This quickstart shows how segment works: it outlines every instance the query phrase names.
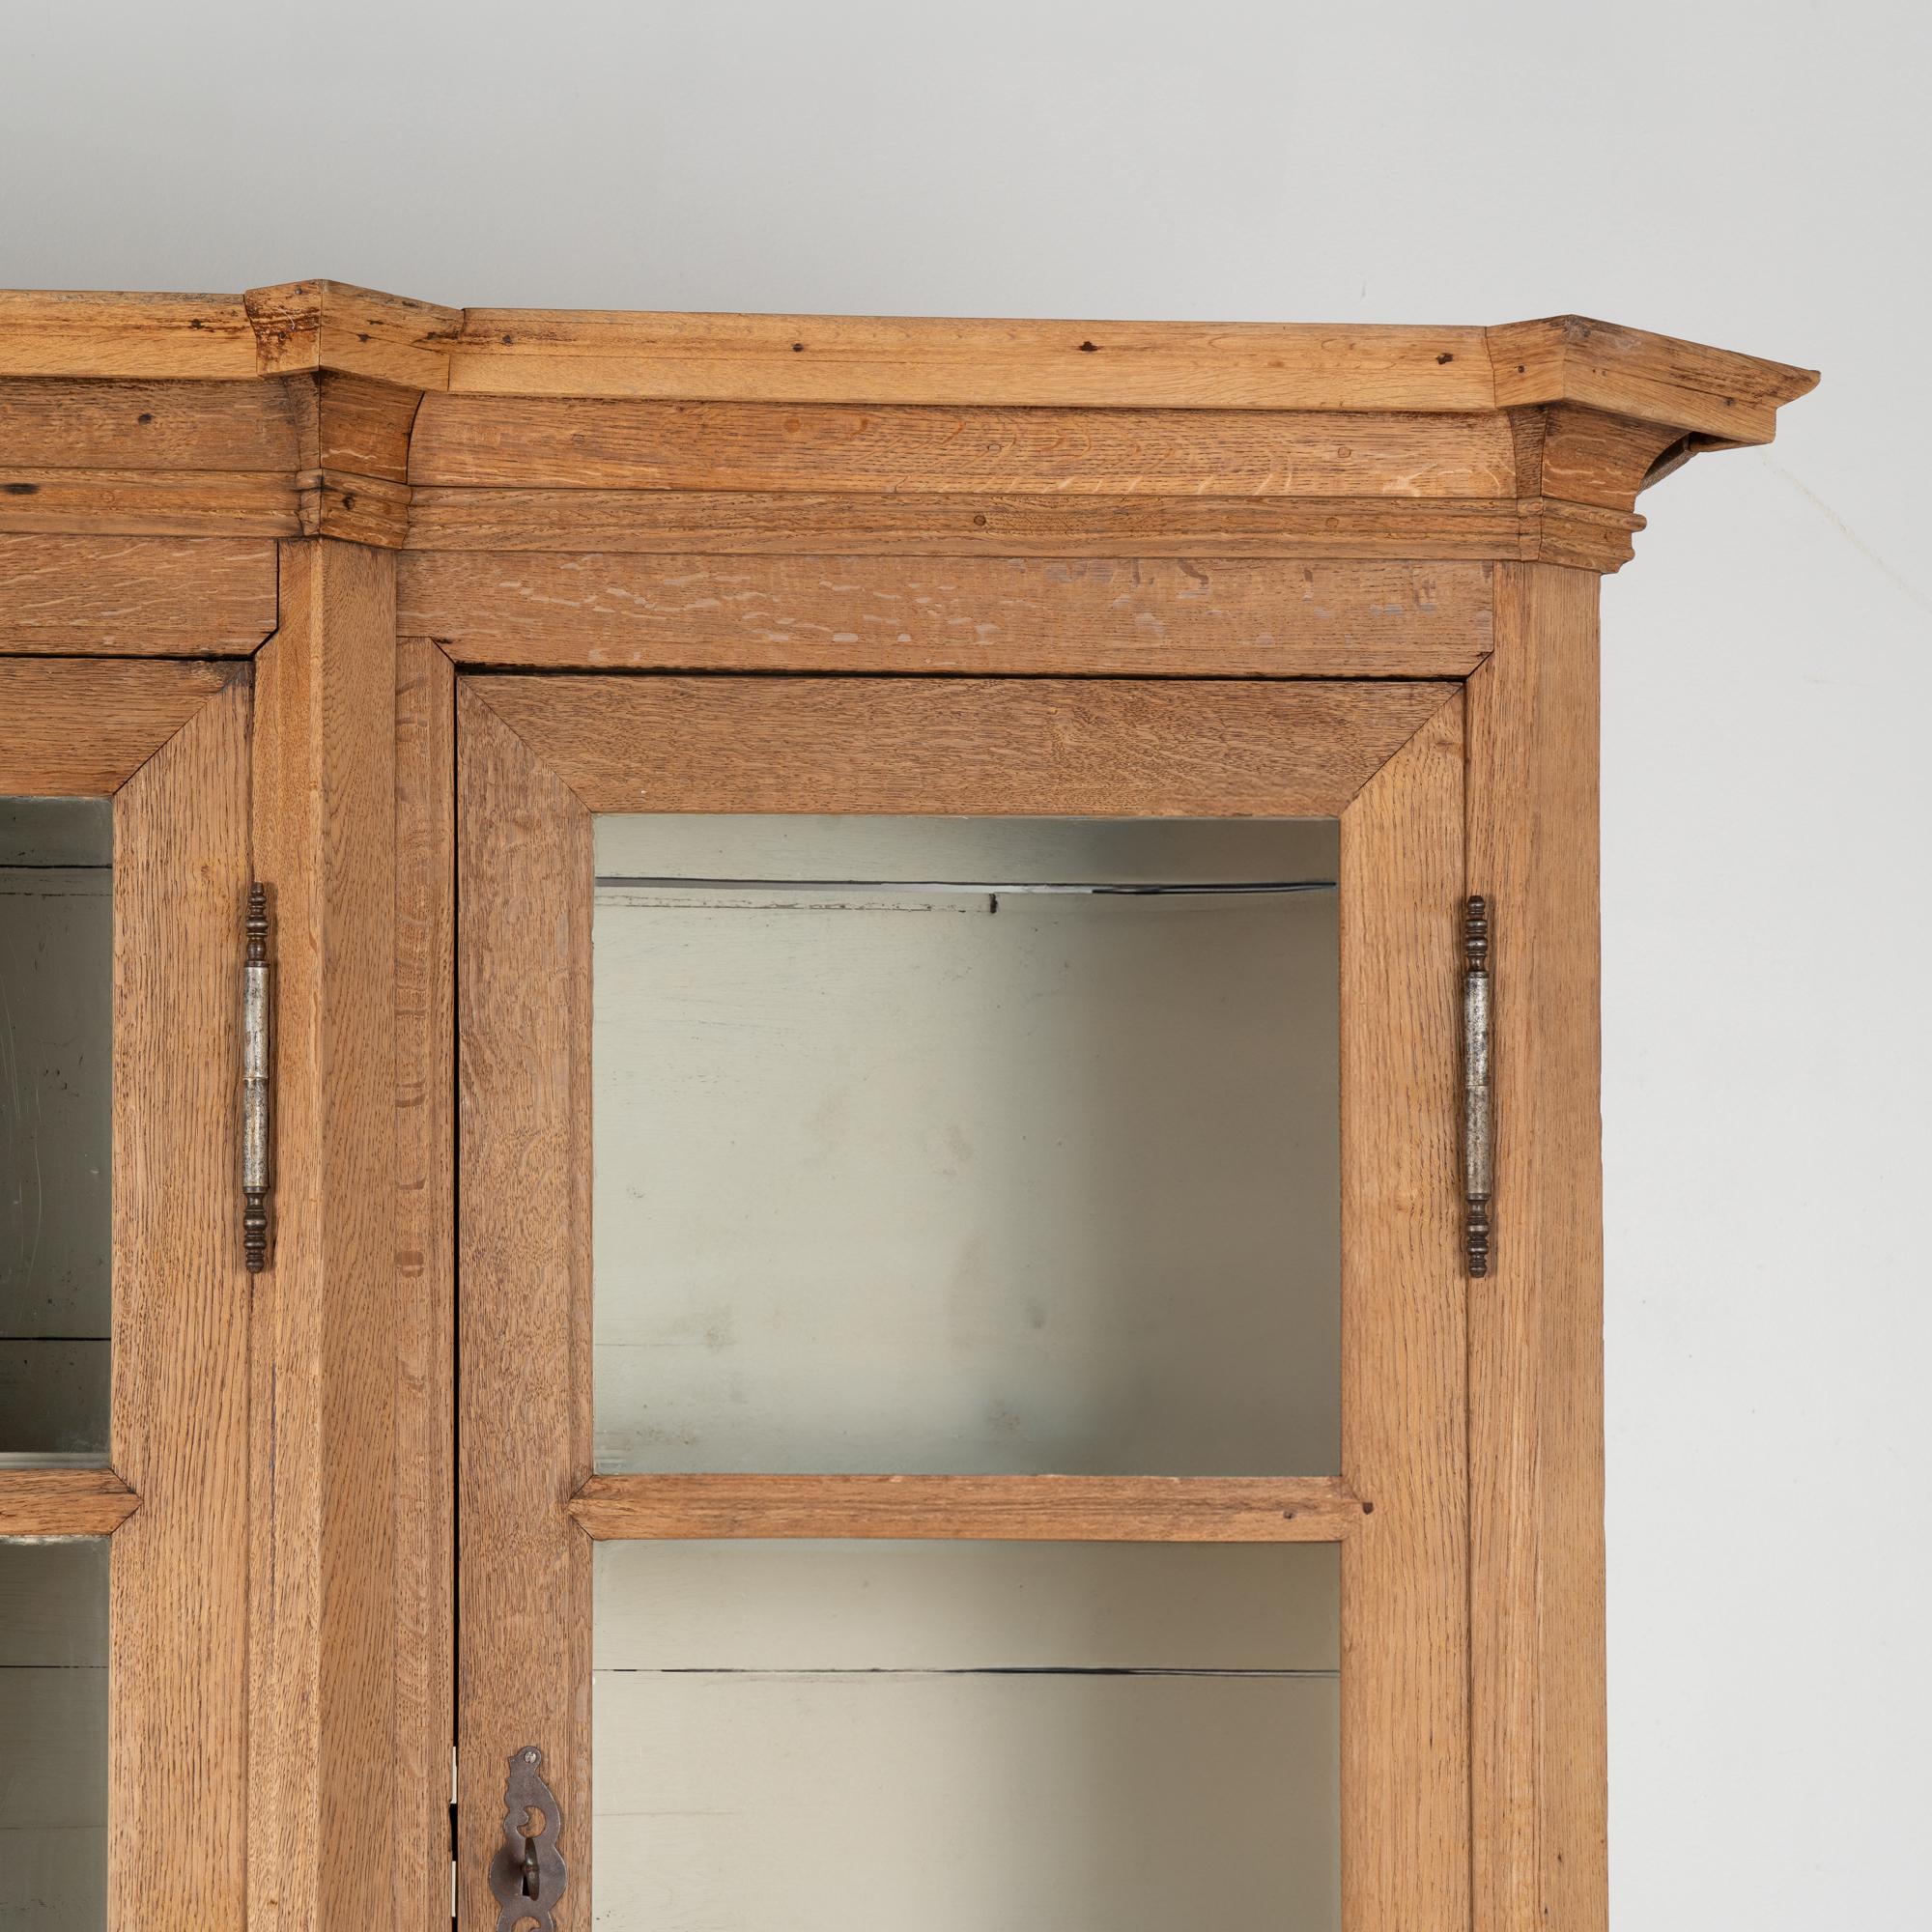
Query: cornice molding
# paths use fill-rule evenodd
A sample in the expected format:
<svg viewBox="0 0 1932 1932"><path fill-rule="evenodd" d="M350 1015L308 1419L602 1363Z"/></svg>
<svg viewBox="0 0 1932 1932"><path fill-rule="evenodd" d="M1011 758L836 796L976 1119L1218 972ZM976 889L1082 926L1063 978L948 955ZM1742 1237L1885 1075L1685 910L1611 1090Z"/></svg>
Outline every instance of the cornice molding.
<svg viewBox="0 0 1932 1932"><path fill-rule="evenodd" d="M721 494L705 457L730 440L734 476L783 441L795 409L826 480L810 495L791 460L773 458L769 478L728 485L740 512L729 549L837 553L871 543L854 525L895 524L879 545L895 553L951 541L981 552L1025 505L1060 510L1078 497L1050 554L1314 555L1398 555L1541 560L1609 571L1628 558L1637 492L1700 450L1769 441L1778 409L1815 384L1810 371L1570 316L1487 328L972 321L453 309L321 279L223 296L0 293L0 532L222 536L325 535L390 547L440 545L467 523L490 523L489 548L680 548L650 533L677 490L642 470L611 488L603 443L635 440L638 409L669 411L649 437L684 436L679 461L699 498ZM542 476L448 476L413 455L412 439L425 396L479 443L496 437L513 464L529 424L564 452ZM991 513L959 508L988 489L975 449L1011 444ZM909 473L866 481L874 444L896 434ZM1099 478L1083 472L1088 424L1105 430L1116 467ZM913 450L903 419L919 410L946 418ZM882 488L919 510L869 518ZM436 508L417 525L412 504L427 489Z"/></svg>
<svg viewBox="0 0 1932 1932"><path fill-rule="evenodd" d="M451 308L327 280L301 280L228 296L0 291L0 375L231 380L326 370L458 393L1006 406L1457 412L1569 402L1741 441L1769 440L1776 409L1815 385L1813 371L1570 315L1496 327L1020 321Z"/></svg>

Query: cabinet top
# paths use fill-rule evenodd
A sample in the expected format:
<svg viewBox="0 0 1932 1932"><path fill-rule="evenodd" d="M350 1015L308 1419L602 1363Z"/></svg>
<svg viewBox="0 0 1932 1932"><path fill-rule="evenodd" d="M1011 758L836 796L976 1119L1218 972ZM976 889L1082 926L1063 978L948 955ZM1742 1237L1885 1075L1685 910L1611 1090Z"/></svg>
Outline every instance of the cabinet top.
<svg viewBox="0 0 1932 1932"><path fill-rule="evenodd" d="M224 295L0 291L0 376L218 381L329 371L452 394L705 401L1466 413L1570 403L1635 421L1667 425L1706 446L1769 441L1777 409L1814 386L1816 372L1570 315L1494 327L968 320L447 308L321 279Z"/></svg>

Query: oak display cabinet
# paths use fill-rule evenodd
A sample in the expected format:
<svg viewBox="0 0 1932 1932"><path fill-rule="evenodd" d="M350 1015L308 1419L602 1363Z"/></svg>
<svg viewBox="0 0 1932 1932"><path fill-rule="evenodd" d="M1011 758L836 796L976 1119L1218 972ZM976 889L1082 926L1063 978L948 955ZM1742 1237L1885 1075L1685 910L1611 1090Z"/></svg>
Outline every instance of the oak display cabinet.
<svg viewBox="0 0 1932 1932"><path fill-rule="evenodd" d="M223 296L0 295L0 1927L169 1932L459 1924L467 1932L1061 1928L1065 1932L1593 1932L1605 1908L1595 770L1598 579L1630 557L1637 493L1699 451L1765 441L1809 372L1572 317L1492 328L950 322L455 310L317 281Z"/></svg>

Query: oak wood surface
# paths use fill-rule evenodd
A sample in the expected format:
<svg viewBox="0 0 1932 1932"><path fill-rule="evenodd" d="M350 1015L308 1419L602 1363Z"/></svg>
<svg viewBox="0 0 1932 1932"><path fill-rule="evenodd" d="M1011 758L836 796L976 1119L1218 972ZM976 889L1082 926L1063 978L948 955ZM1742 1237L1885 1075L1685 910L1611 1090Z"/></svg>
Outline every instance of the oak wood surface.
<svg viewBox="0 0 1932 1932"><path fill-rule="evenodd" d="M1502 414L1339 415L1321 412L1179 412L697 403L426 395L412 439L410 481L417 485L755 491L955 492L1293 497L1494 497L1513 489L1514 446Z"/></svg>
<svg viewBox="0 0 1932 1932"><path fill-rule="evenodd" d="M1520 516L1515 497L1111 496L1043 492L759 492L710 490L416 486L412 493L409 543L425 551L579 551L927 556L1083 555L1302 557L1520 556Z"/></svg>
<svg viewBox="0 0 1932 1932"><path fill-rule="evenodd" d="M592 1470L589 993L593 859L589 812L464 681L458 691L458 1006L460 1083L459 1294L464 1336L460 1429L459 1925L483 1929L498 1922L486 1873L500 1841L504 1785L511 1752L535 1744L563 1812L571 1922L591 1924L589 1720L592 1545L566 1509Z"/></svg>
<svg viewBox="0 0 1932 1932"><path fill-rule="evenodd" d="M1341 816L1342 1477L1373 1512L1343 1548L1343 1921L1350 1927L1464 1927L1469 1921L1468 1521L1465 1288L1459 1258L1459 908L1463 869L1462 695L1439 707Z"/></svg>
<svg viewBox="0 0 1932 1932"><path fill-rule="evenodd" d="M1569 315L1490 328L1360 326L1074 323L845 317L722 316L469 309L452 355L452 391L884 403L992 402L1029 406L1116 406L1466 411L1571 399L1637 415L1681 409L1768 435L1763 410L1805 393L1817 378L1804 370Z"/></svg>
<svg viewBox="0 0 1932 1932"><path fill-rule="evenodd" d="M1629 417L1676 425L1683 432L1700 431L1733 442L1759 442L1772 439L1776 408L1808 392L1817 383L1817 373L1574 315L1492 327L1487 331L1497 407L1556 401L1571 402Z"/></svg>
<svg viewBox="0 0 1932 1932"><path fill-rule="evenodd" d="M140 1507L140 1499L112 1469L56 1467L0 1467L0 1536L86 1537L110 1535Z"/></svg>
<svg viewBox="0 0 1932 1932"><path fill-rule="evenodd" d="M695 400L1382 411L1463 412L1569 400L1732 440L1768 440L1773 412L1815 384L1810 371L1569 315L1492 327L950 320L447 308L336 282L308 280L235 297L18 291L0 293L0 375L227 381L298 370L338 370L426 389L493 394L619 396Z"/></svg>
<svg viewBox="0 0 1932 1932"><path fill-rule="evenodd" d="M330 370L423 389L443 387L447 380L447 346L461 323L461 311L327 279L312 279L252 289L242 299L256 341L259 368L265 374L311 370Z"/></svg>
<svg viewBox="0 0 1932 1932"><path fill-rule="evenodd" d="M1034 406L1134 402L1155 407L1330 408L1345 396L1367 408L1488 408L1492 382L1481 328L1247 325L548 311L469 309L452 353L451 388L472 392L639 395L707 398L943 403L992 399Z"/></svg>
<svg viewBox="0 0 1932 1932"><path fill-rule="evenodd" d="M282 556L282 625L260 655L253 797L257 863L270 886L277 1014L275 1225L270 1271L260 1277L254 1372L256 1436L251 1694L250 1892L255 1918L293 1927L373 1922L393 1911L403 1842L393 1830L370 1831L370 1818L393 1819L398 1802L398 1596L395 1080L392 979L395 968L395 661L392 554L345 543L292 543Z"/></svg>
<svg viewBox="0 0 1932 1932"><path fill-rule="evenodd" d="M0 532L214 537L294 535L301 529L301 481L295 472L39 467L0 469Z"/></svg>
<svg viewBox="0 0 1932 1932"><path fill-rule="evenodd" d="M1510 412L1510 420L1518 448L1518 492L1524 497L1540 495L1571 504L1630 511L1660 459L1683 439L1676 425L1633 420L1572 404Z"/></svg>
<svg viewBox="0 0 1932 1932"><path fill-rule="evenodd" d="M0 376L117 378L226 381L254 378L258 372L255 337L241 295L0 290Z"/></svg>
<svg viewBox="0 0 1932 1932"><path fill-rule="evenodd" d="M1480 564L1264 562L1235 558L970 556L944 559L851 556L626 555L409 552L401 561L399 620L406 632L438 638L459 663L547 668L711 669L1269 676L1461 676L1489 647L1490 567Z"/></svg>
<svg viewBox="0 0 1932 1932"><path fill-rule="evenodd" d="M812 678L784 679L482 674L466 678L464 689L497 713L591 810L1272 817L1337 813L1443 700L1450 687L1428 682L1285 683L1083 679Z"/></svg>
<svg viewBox="0 0 1932 1932"><path fill-rule="evenodd" d="M1337 1542L1351 1534L1361 1520L1360 1503L1337 1478L1255 1478L726 1475L624 1475L594 1476L569 1502L570 1515L592 1538L916 1538L1132 1542Z"/></svg>
<svg viewBox="0 0 1932 1932"><path fill-rule="evenodd" d="M1492 1271L1473 1298L1470 1331L1475 1884L1481 1932L1526 1932L1555 1924L1597 1932L1607 1922L1598 960L1598 731L1597 583L1587 572L1514 566L1501 574L1497 653L1469 682L1468 880L1492 904L1495 1103L1498 1137Z"/></svg>
<svg viewBox="0 0 1932 1932"><path fill-rule="evenodd" d="M236 656L251 654L274 629L276 611L276 554L271 540L224 537L185 541L121 536L0 535L0 648L13 652L117 655Z"/></svg>
<svg viewBox="0 0 1932 1932"><path fill-rule="evenodd" d="M268 383L35 379L0 378L0 462L7 471L39 468L178 471L267 471L301 468L298 408L283 384Z"/></svg>
<svg viewBox="0 0 1932 1932"><path fill-rule="evenodd" d="M236 677L236 669L225 665L40 657L0 660L0 793L50 796L112 794Z"/></svg>
<svg viewBox="0 0 1932 1932"><path fill-rule="evenodd" d="M402 483L407 482L410 440L422 394L416 387L326 369L312 379L291 379L289 387L313 394L313 450L305 455L303 466L346 472L355 476Z"/></svg>
<svg viewBox="0 0 1932 1932"><path fill-rule="evenodd" d="M396 1565L396 1926L413 1932L448 1912L447 1769L455 1720L455 1355L454 670L446 657L422 639L405 639L396 649L395 1261L394 1334L397 1361Z"/></svg>
<svg viewBox="0 0 1932 1932"><path fill-rule="evenodd" d="M250 1279L242 1268L235 1166L239 1128L240 925L250 870L247 765L250 695L247 673L232 678L120 791L115 799L114 1253L113 1454L116 1467L142 1505L116 1534L111 1570L110 1922L155 1932L199 1932L243 1924L246 1842Z"/></svg>

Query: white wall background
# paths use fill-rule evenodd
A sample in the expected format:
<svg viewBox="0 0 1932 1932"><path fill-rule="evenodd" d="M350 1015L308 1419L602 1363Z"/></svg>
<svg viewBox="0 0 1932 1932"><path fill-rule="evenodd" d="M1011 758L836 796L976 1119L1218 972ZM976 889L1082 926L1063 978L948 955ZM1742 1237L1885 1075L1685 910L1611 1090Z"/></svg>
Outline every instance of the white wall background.
<svg viewBox="0 0 1932 1932"><path fill-rule="evenodd" d="M1474 323L1573 310L1823 368L1773 450L1701 459L1645 500L1656 526L1605 592L1605 1004L1614 1898L1630 1932L1903 1927L1932 1920L1932 1666L1925 1605L1932 1582L1932 1273L1925 1252L1932 1037L1927 1019L1932 388L1925 379L1932 13L1909 0L1374 6L1254 0L851 0L274 5L272 0L14 0L0 15L0 285L225 290L321 273L450 303Z"/></svg>

